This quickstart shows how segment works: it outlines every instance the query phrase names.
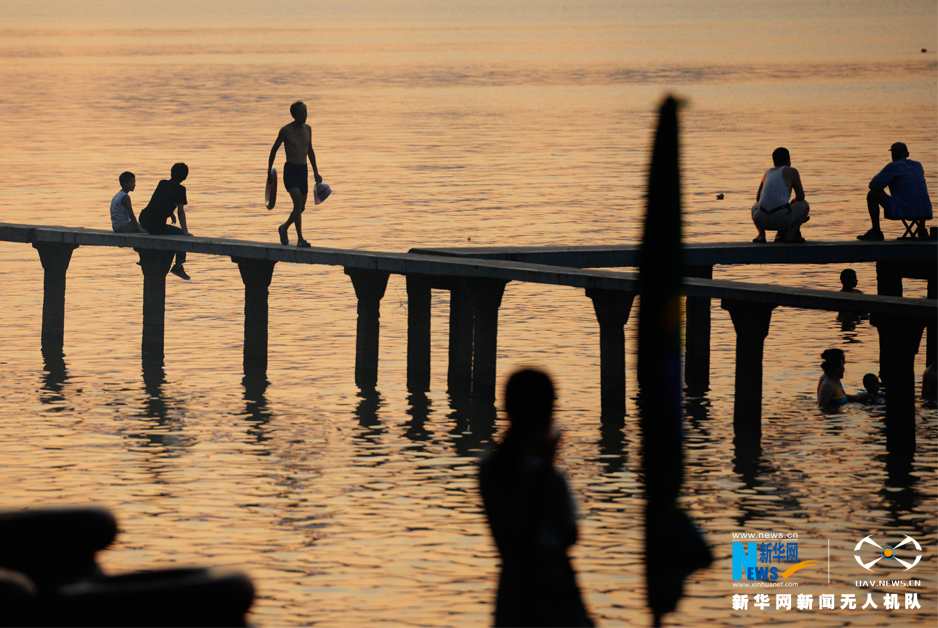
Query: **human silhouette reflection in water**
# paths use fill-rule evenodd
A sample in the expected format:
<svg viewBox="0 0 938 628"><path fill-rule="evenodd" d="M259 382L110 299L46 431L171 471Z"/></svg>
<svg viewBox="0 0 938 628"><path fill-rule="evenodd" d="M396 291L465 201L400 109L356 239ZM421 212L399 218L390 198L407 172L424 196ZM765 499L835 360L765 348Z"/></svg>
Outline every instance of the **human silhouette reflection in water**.
<svg viewBox="0 0 938 628"><path fill-rule="evenodd" d="M502 561L495 611L495 626L593 626L583 602L567 549L578 540L575 507L565 477L553 466L560 435L553 424L554 387L549 377L541 371L526 369L513 374L505 387L505 409L510 422L509 428L492 455L482 461L479 476L480 487L489 524Z"/></svg>

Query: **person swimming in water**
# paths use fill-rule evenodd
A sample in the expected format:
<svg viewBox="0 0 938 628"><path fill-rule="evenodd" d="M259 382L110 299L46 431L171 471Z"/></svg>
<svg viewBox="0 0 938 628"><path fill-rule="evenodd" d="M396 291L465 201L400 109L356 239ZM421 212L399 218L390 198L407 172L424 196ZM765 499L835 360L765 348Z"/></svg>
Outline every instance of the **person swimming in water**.
<svg viewBox="0 0 938 628"><path fill-rule="evenodd" d="M846 394L841 383L845 370L845 355L843 351L835 348L825 350L821 355L822 361L821 367L824 373L818 381L817 398L819 406L824 407L843 405L850 401L856 401L858 396Z"/></svg>

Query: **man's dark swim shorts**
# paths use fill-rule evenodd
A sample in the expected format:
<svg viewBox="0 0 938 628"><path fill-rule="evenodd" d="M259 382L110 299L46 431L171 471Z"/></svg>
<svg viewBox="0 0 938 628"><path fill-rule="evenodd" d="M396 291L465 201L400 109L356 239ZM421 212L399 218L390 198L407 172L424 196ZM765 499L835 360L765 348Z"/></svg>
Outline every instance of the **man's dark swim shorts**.
<svg viewBox="0 0 938 628"><path fill-rule="evenodd" d="M284 163L283 178L284 188L288 191L293 188L298 188L302 194L306 195L308 192L308 169L306 164L301 165L288 162Z"/></svg>

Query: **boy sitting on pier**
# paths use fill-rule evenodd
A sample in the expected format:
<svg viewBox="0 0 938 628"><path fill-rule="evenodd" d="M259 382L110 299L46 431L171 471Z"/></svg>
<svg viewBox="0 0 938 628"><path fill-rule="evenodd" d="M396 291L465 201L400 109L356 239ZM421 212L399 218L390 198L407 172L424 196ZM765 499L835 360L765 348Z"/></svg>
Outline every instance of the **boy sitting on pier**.
<svg viewBox="0 0 938 628"><path fill-rule="evenodd" d="M110 214L113 232L122 233L146 233L145 229L139 224L134 214L129 193L135 190L135 174L125 170L119 177L121 189L112 199L110 207Z"/></svg>
<svg viewBox="0 0 938 628"><path fill-rule="evenodd" d="M170 179L160 181L148 204L142 211L140 215L140 223L149 234L156 235L189 235L184 207L187 203L186 189L181 183L188 177L188 166L183 163L177 163L172 166ZM180 251L175 254L175 263L172 267L170 272L185 280L190 279L183 267L186 259L186 251ZM166 219L172 219L174 226L177 220L174 211L178 209L181 228L166 224Z"/></svg>

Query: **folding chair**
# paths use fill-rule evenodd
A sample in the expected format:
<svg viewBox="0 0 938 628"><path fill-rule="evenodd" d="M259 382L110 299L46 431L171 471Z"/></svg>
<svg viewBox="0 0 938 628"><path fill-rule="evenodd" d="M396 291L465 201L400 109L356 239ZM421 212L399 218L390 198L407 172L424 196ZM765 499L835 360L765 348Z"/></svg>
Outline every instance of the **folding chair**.
<svg viewBox="0 0 938 628"><path fill-rule="evenodd" d="M903 234L899 239L911 239L915 238L920 239L928 239L928 231L925 225L927 218L909 218L901 217L899 218L905 227L905 230Z"/></svg>

